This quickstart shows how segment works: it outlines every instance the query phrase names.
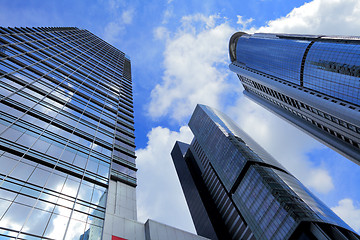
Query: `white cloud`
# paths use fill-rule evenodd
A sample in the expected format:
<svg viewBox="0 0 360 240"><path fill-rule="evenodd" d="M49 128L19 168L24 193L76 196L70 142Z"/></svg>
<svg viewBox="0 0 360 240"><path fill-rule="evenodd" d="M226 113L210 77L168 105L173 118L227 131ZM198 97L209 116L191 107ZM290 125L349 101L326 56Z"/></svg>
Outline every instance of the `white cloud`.
<svg viewBox="0 0 360 240"><path fill-rule="evenodd" d="M134 16L134 9L128 9L124 11L123 11L121 15L121 20L123 24L131 24Z"/></svg>
<svg viewBox="0 0 360 240"><path fill-rule="evenodd" d="M169 6L164 12L163 21L162 19L162 24L164 24L168 23L170 18L173 17L174 13L173 11L174 11L172 6Z"/></svg>
<svg viewBox="0 0 360 240"><path fill-rule="evenodd" d="M308 187L315 189L317 192L326 194L327 193L334 189L334 185L331 177L326 169L318 168L314 168L316 169L309 169L308 176L305 180L304 178L304 183L308 185ZM303 172L302 176L306 176L306 172Z"/></svg>
<svg viewBox="0 0 360 240"><path fill-rule="evenodd" d="M116 38L125 30L125 28L121 23L121 22L117 20L115 21L110 22L105 26L104 33L104 37L103 35L104 40L110 43L112 43L116 42Z"/></svg>
<svg viewBox="0 0 360 240"><path fill-rule="evenodd" d="M109 11L115 11L121 7L125 5L125 1L123 0L108 0L107 5Z"/></svg>
<svg viewBox="0 0 360 240"><path fill-rule="evenodd" d="M202 29L204 25L206 29L213 28L214 28L218 19L221 19L220 16L215 14L215 15L206 16L202 14L198 13L197 14L191 15L189 15L182 17L181 21L183 25L186 29L191 29L195 30L196 26L195 24L199 24L199 22Z"/></svg>
<svg viewBox="0 0 360 240"><path fill-rule="evenodd" d="M238 24L243 28L241 29L246 29L246 27L255 19L251 18L245 20L244 21L243 16L237 15L237 24Z"/></svg>
<svg viewBox="0 0 360 240"><path fill-rule="evenodd" d="M291 12L284 17L269 21L266 26L261 27L257 29L252 27L249 31L252 32L263 32L286 33L326 34L343 35L360 35L360 18L358 17L360 13L360 1L356 0L314 0L312 1L292 10Z"/></svg>
<svg viewBox="0 0 360 240"><path fill-rule="evenodd" d="M138 172L137 176L138 180L137 194L138 208L138 215L139 221L144 222L150 218L187 231L195 232L182 191L180 184L177 177L176 171L171 158L170 153L176 141L182 141L186 143L190 142L193 136L189 128L184 126L180 128L179 132L168 130L170 129L159 127L153 128L148 135L148 143L146 149L140 149L136 151L137 159Z"/></svg>
<svg viewBox="0 0 360 240"><path fill-rule="evenodd" d="M126 31L126 26L131 24L135 15L135 11L133 7L127 6L126 2L122 1L110 0L108 3L108 11L110 15L111 15L113 20L108 23L105 27L104 30L103 39L108 42L110 43L114 43L118 41L119 37L121 37ZM124 9L122 11L118 10L120 9Z"/></svg>
<svg viewBox="0 0 360 240"><path fill-rule="evenodd" d="M360 204L358 203L354 204L353 200L348 198L347 198L340 200L337 206L333 207L332 210L355 230L355 231L359 232L360 230Z"/></svg>
<svg viewBox="0 0 360 240"><path fill-rule="evenodd" d="M153 32L155 39L156 39L160 40L165 39L165 40L169 38L169 33L168 29L162 26L158 27L154 29L154 34Z"/></svg>
<svg viewBox="0 0 360 240"><path fill-rule="evenodd" d="M165 71L161 82L152 90L149 108L149 115L155 118L168 115L175 120L180 121L189 116L195 107L197 103L202 103L217 107L219 106L221 95L226 93L228 89L228 84L225 80L228 73L227 65L228 63L227 48L229 39L234 30L228 23L223 20L219 24L219 16L215 15L207 17L201 14L186 16L181 19L182 26L176 33L169 37L169 32L163 27L157 28L154 32L156 38L167 37L166 42L166 48L164 54L164 63Z"/></svg>

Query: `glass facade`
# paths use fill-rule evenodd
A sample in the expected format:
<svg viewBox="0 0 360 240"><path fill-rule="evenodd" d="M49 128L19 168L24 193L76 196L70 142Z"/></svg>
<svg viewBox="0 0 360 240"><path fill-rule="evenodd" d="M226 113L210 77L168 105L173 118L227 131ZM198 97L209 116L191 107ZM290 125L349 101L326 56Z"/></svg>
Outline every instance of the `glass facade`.
<svg viewBox="0 0 360 240"><path fill-rule="evenodd" d="M249 68L274 76L295 84L303 86L356 105L360 106L360 58L358 57L360 52L360 39L356 41L324 39L319 36L313 36L309 39L297 37L290 38L279 35L267 34L255 34L253 35L244 35L238 39L236 49L237 62L245 64Z"/></svg>
<svg viewBox="0 0 360 240"><path fill-rule="evenodd" d="M182 160L188 162L192 159L200 171L192 179L196 182L205 182L206 191L211 197L203 198L203 202L211 201L215 206L214 208L205 207L211 219L214 215L210 212L215 209L220 216L227 232L230 237L225 239L354 239L360 239L356 233L307 189L292 175L223 113L204 105L197 105L189 123L190 128L194 135L193 140ZM186 165L175 164L180 179ZM189 191L189 186L181 182L184 192ZM204 190L198 187L197 191L201 195ZM192 200L191 196L185 195L188 202ZM321 235L313 229L320 229ZM198 218L191 212L193 219ZM181 161L173 156L174 161ZM188 164L187 168L193 168ZM199 223L197 227L202 228ZM217 235L221 236L217 230Z"/></svg>
<svg viewBox="0 0 360 240"><path fill-rule="evenodd" d="M244 87L247 96L321 141L358 164L360 164L360 57L360 37L323 36L314 35L257 34L235 33L231 39L229 45L230 58L231 60L230 69L237 74Z"/></svg>
<svg viewBox="0 0 360 240"><path fill-rule="evenodd" d="M239 38L236 49L237 62L243 63L248 67L261 71L270 75L274 75L293 83L301 85L299 77L301 69L301 63L303 55L310 42L306 41L266 38L266 34L263 39L261 36L254 38L248 35L245 35Z"/></svg>
<svg viewBox="0 0 360 240"><path fill-rule="evenodd" d="M136 175L131 76L130 61L125 54L86 30L75 28L0 28L0 164L0 236L22 239L86 239L101 239L106 206L107 192L110 178L136 187Z"/></svg>
<svg viewBox="0 0 360 240"><path fill-rule="evenodd" d="M360 44L360 39L358 44L339 42L341 43L323 42L315 42L310 49L307 55L304 71L304 87L312 89L325 94L360 106Z"/></svg>

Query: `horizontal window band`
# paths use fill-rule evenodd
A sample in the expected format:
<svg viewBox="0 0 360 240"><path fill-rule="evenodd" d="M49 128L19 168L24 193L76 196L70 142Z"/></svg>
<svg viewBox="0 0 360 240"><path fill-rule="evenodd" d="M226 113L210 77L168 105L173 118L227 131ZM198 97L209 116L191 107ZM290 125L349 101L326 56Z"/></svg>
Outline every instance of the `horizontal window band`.
<svg viewBox="0 0 360 240"><path fill-rule="evenodd" d="M30 125L13 124L11 128L18 130L27 134L36 138L40 136L40 140L48 142L49 144L53 143L59 147L64 148L65 146L71 148L67 151L80 154L84 157L90 156L105 164L111 164L111 158L93 149L84 146L76 142L67 139L46 130L43 134L43 129L36 126L32 127L26 127ZM4 123L5 120L0 118L0 123ZM10 122L6 122L7 124Z"/></svg>
<svg viewBox="0 0 360 240"><path fill-rule="evenodd" d="M53 82L54 82L57 86L60 82L52 77L49 76L44 74L38 70L25 64L18 60L1 52L0 51L0 56L6 57L7 59L8 60L20 66L25 68L41 77ZM62 70L60 69L56 69L55 71L60 73L67 77L68 77L82 84L90 89L96 90L96 89L85 82L80 82L80 80L72 76L71 76ZM62 88L63 87L70 90L68 91L74 91L73 89L65 84L62 84ZM132 109L126 106L122 106L122 104L119 105L123 107L133 113ZM111 100L115 101L113 102L120 102L115 98ZM37 57L33 56L32 57L32 58L37 59ZM46 63L40 59L38 60L43 62L41 63ZM123 114L128 114L128 113L124 111ZM52 66L52 70L56 68ZM18 50L22 52L24 52L22 50ZM134 117L130 115L129 115L129 117ZM109 96L108 96L108 97L112 98Z"/></svg>
<svg viewBox="0 0 360 240"><path fill-rule="evenodd" d="M74 105L75 104L67 103L66 101L59 98L53 95L48 95L48 98L55 101L56 99L58 103L66 104L65 106L69 108L94 120L94 121L99 122L113 129L116 127L112 124L106 120L101 119L90 112L84 111L80 108ZM14 102L17 104L15 105L20 105L24 106L23 109L30 108L22 104L20 104L15 101L11 99L6 99L2 101L4 104L6 101L8 106L9 102ZM129 137L134 137L133 132L130 131L132 130L126 131L124 130L120 132L122 132L125 134L131 136ZM25 92L21 92L21 95L25 95L26 97L31 99L31 100L36 98L34 97L29 94ZM61 109L57 107L53 106L50 108L56 109L57 112L61 111ZM44 101L39 104L44 105ZM108 131L102 130L106 133ZM40 101L40 98L36 100ZM46 106L49 103L45 103ZM90 126L93 124L89 124ZM110 135L112 135L111 132Z"/></svg>
<svg viewBox="0 0 360 240"><path fill-rule="evenodd" d="M357 131L356 130L355 128L351 128L345 127L348 126L353 126L353 125L347 122L337 118L327 113L325 113L311 106L309 106L300 101L291 98L279 92L273 90L261 84L255 82L242 76L241 78L243 79L242 82L249 85L254 88L283 102L292 106L294 106L294 104L290 104L294 101L296 104L296 108L300 110L304 111L305 107L308 111L311 111L315 113L323 118L326 118L326 114L328 116L328 120L335 122L331 119L336 119L335 123L336 122L339 126L339 121L343 122L345 126L344 127L349 129L353 131ZM288 99L292 100L291 101L291 102L287 101L283 101ZM259 93L255 91L252 92L254 92L258 95L260 94ZM303 109L300 108L301 105Z"/></svg>
<svg viewBox="0 0 360 240"><path fill-rule="evenodd" d="M0 230L5 230L3 231L9 232L9 235L5 235L0 233L0 236L8 237L16 235L20 232L17 230L1 227L0 226ZM28 233L21 231L21 235L25 235L25 237L34 238L34 237L40 239L52 240L54 238L42 237L44 236ZM17 238L20 239L24 239L22 238Z"/></svg>
<svg viewBox="0 0 360 240"><path fill-rule="evenodd" d="M135 148L137 146L134 144L134 140L132 141L131 141L120 136L118 136L115 132L115 140L117 140L127 144L130 145L130 146Z"/></svg>
<svg viewBox="0 0 360 240"><path fill-rule="evenodd" d="M256 89L256 90L246 86L247 82L244 86L248 92L252 92L261 97L272 103L278 107L284 109L301 118L305 119L313 124L313 121L320 121L326 123L325 125L332 131L337 132L343 132L343 128L351 130L351 131L359 133L360 129L350 123L337 118L327 113L323 112L318 109L308 105L301 102L297 103L299 101L293 100L296 102L299 110L298 112L283 104L287 104L294 107L291 103L284 101L278 97L273 94L267 92L255 86L250 85ZM348 137L353 141L358 142L354 136ZM314 119L312 114L317 114ZM277 98L274 100L270 97ZM278 95L284 95L278 93ZM258 84L256 85L263 86ZM266 90L266 86L264 89ZM277 91L272 91L275 92Z"/></svg>
<svg viewBox="0 0 360 240"><path fill-rule="evenodd" d="M3 174L0 174L0 179L4 179L3 180L17 185L21 187L25 187L32 190L39 192L40 191L49 195L61 198L67 200L72 199L70 200L75 200L75 197L73 197L64 193L59 192L53 189L48 188L44 187L41 187L37 185L11 176L7 176ZM99 208L101 212L102 211L105 211L105 207L103 207L85 200L78 198L77 203L86 207L93 208L91 209ZM25 195L22 191L21 194ZM16 191L17 194L20 191ZM106 188L103 189L106 191ZM8 189L10 188L5 188Z"/></svg>
<svg viewBox="0 0 360 240"><path fill-rule="evenodd" d="M135 171L139 170L137 169L135 164L122 159L117 158L113 158L112 161L116 163L126 167L134 171Z"/></svg>
<svg viewBox="0 0 360 240"><path fill-rule="evenodd" d="M95 60L96 56L95 55L93 59L90 59L90 63L88 65L93 68L93 69L89 68L88 66L82 66L86 69L91 72L94 69L97 69L101 70L107 68L109 72L108 74L107 72L107 77L113 79L113 76L117 76L119 78L122 76L117 72L110 68L101 64L104 63L107 61L110 61L110 59L103 60L101 59ZM124 61L123 57L122 57L117 61L118 65L122 66ZM82 62L84 62L87 60L81 56L79 56L78 59L81 59ZM117 67L110 62L108 65L113 66L111 67L115 68ZM81 62L75 61L71 61L76 63L81 66ZM43 43L44 46L51 47L51 46L46 43ZM76 50L75 51L77 51L74 53L80 54L83 52ZM60 52L56 50L58 49L53 49L53 51L58 53ZM102 66L99 67L95 65L98 64L102 65ZM113 80L117 80L119 79L115 79ZM38 50L41 51L43 50Z"/></svg>
<svg viewBox="0 0 360 240"><path fill-rule="evenodd" d="M78 173L73 170L70 170L64 166L59 166L56 162L61 162L57 160L56 160L49 156L48 155L36 153L36 151L32 150L27 151L26 149L18 144L11 143L7 143L3 140L5 139L0 138L0 149L20 157L23 157L34 162L41 164L50 168L53 168L62 172L78 178L83 179L87 181L103 187L107 188L108 184L108 180L102 177L98 175L94 176L94 178L91 178L85 175L94 175L89 172L86 172L84 176L82 174ZM101 179L101 177L104 181L99 181L94 179ZM50 161L41 160L43 159L47 159ZM55 164L50 162L55 162L55 163L57 164ZM41 157L42 159L39 158Z"/></svg>
<svg viewBox="0 0 360 240"><path fill-rule="evenodd" d="M82 112L81 108L78 107L73 104L68 103L64 100L54 95L50 94L46 97L61 104L66 104L65 106L81 114L83 114L82 113L86 116L109 127L114 129L115 125L112 124L105 120L100 119L93 114L85 111L84 113ZM58 112L62 110L61 109L57 107L51 105L51 108L49 103L45 101L42 101L38 98L37 98L26 92L21 91L18 95L23 96L35 102L40 102L40 104L45 106ZM89 127L94 126L92 127L95 131L97 128L97 126L85 120L84 120ZM67 113L68 117L71 117L73 120L78 121L78 117L70 113ZM114 134L103 129L101 128L104 133L110 137ZM124 133L133 137L133 134L130 129L130 133L129 131L123 131ZM122 127L123 125L123 121L118 121L121 125ZM10 88L9 90L13 91L12 87L9 85ZM9 84L4 83L1 84L3 85L7 85ZM131 127L133 128L131 125L127 124L126 125ZM10 100L13 101L15 100Z"/></svg>
<svg viewBox="0 0 360 240"><path fill-rule="evenodd" d="M51 189L40 187L30 183L22 181L19 181L9 176L5 177L0 175L0 179L3 179L5 184L3 184L0 188L1 189L18 194L20 194L27 197L37 199L37 197L23 192L23 189L29 189L36 192L45 194L62 199L69 201L75 202L78 204L88 208L94 211L94 210L98 211L102 213L105 213L105 208L93 203L85 201L81 199L70 196L60 192L54 191ZM23 188L21 192L5 187L6 183L14 184L19 186ZM58 206L60 206L70 209L68 210L72 210L72 208L44 199L43 200L40 196L39 200ZM74 209L75 211L82 212L76 209ZM90 214L91 216L95 216L97 215ZM84 212L83 213L89 214L90 213ZM98 216L97 216L99 218L104 219Z"/></svg>
<svg viewBox="0 0 360 240"><path fill-rule="evenodd" d="M74 72L78 72L81 74L90 78L95 82L99 82L98 81L94 78L88 74L86 74L80 70L73 67L68 63L63 61L55 56L50 54L42 49L40 49L35 46L31 43L26 43L31 47L35 50L35 51L40 52L49 57L57 61L67 67L72 69ZM20 52L24 53L33 59L40 62L45 65L46 65L52 69L56 68L55 67L39 58L35 56L31 53L26 52L17 46L11 45L11 47L12 47ZM94 70L89 68L85 65L83 65L75 60L76 59L72 59L71 62L77 62L81 66L88 69L91 73ZM52 48L54 47L46 44L47 43L42 42L41 44L48 48ZM54 51L58 53L55 54L59 54L63 55L63 53L62 52ZM108 86L102 84L100 81L99 83L103 85L106 89L107 87ZM81 55L77 55L76 57L81 57ZM84 62L89 62L84 59ZM96 62L97 65L101 62ZM95 66L94 64L94 68L98 68ZM102 75L98 77L102 78ZM79 54L84 54L80 52ZM104 68L106 68L105 65ZM113 74L116 75L116 74L117 73ZM67 43L62 43L65 44Z"/></svg>
<svg viewBox="0 0 360 240"><path fill-rule="evenodd" d="M25 27L18 28L20 27L10 28L0 27L4 35L16 35L20 34L17 32L21 30L20 29L27 32L27 31L31 34L39 34L39 33L48 31L49 32L60 31L64 34L65 33L66 34L69 32L79 32L80 30L76 27L37 27L33 28ZM37 30L35 31L35 33L33 29ZM5 33L8 32L7 34Z"/></svg>
<svg viewBox="0 0 360 240"><path fill-rule="evenodd" d="M1 102L6 105L7 105L16 109L22 112L28 112L31 114L35 114L35 116L33 117L42 116L46 118L47 118L51 117L35 109L31 109L27 106L20 103L14 100L10 99L5 99L7 100ZM87 121L88 120L80 119L80 124L81 123L91 128L96 131L96 130L101 132L109 137L113 137L113 133L110 132L101 127L97 128L94 124ZM58 112L62 110L57 107L53 106L46 102L42 102L38 105L46 107L56 112ZM69 119L74 121L77 122L79 121L78 117L68 112L64 112L59 114L62 116L66 116L70 118ZM55 121L57 121L63 125L63 121L57 120ZM0 97L2 96L0 93Z"/></svg>
<svg viewBox="0 0 360 240"><path fill-rule="evenodd" d="M23 86L25 86L31 90L44 96L44 95L48 94L48 92L36 86L32 85L27 85L29 83L22 79L11 74L8 74L0 69L0 73L4 75L4 77L17 83ZM115 114L118 112L114 109L105 104L100 103L99 101L93 98L88 97L87 95L77 90L75 94L87 100L89 100L99 106L99 108L100 112L102 108L104 108L109 111ZM61 83L57 81L57 82L61 84L59 86L73 93L76 91L69 86L67 84ZM133 124L134 123L132 115L131 117L126 116L122 116L122 118L126 119L128 121ZM52 96L52 100L56 101L60 103L59 98L53 95ZM120 108L119 111L121 111L122 112Z"/></svg>
<svg viewBox="0 0 360 240"><path fill-rule="evenodd" d="M112 160L113 161L118 163L122 163L120 164L127 166L132 166L132 168L136 168L136 167L135 163L128 161L117 156L116 157L113 153Z"/></svg>
<svg viewBox="0 0 360 240"><path fill-rule="evenodd" d="M124 174L122 174L116 171L116 173L113 169L111 172L110 179L116 181L122 182L129 185L133 187L135 187L137 186L136 179L133 178Z"/></svg>
<svg viewBox="0 0 360 240"><path fill-rule="evenodd" d="M81 96L88 101L89 97L87 97L88 95L93 94L94 94L94 97L90 99L94 102L94 103L99 105L101 110L102 109L104 104L101 103L96 100L95 97L100 99L104 101L105 102L110 100L107 95L106 97L101 95L102 93L97 90L94 93L82 85L76 96ZM74 81L70 81L71 79L72 78L68 78L70 85L67 84L61 83L60 81L53 79L54 81L49 81L56 85L60 85L61 87L66 89L71 92L75 91L70 84L76 87L80 87L78 83ZM52 69L45 68L45 67L41 65L37 67L41 68L44 71L49 71L52 73L46 77L51 77L53 78L52 75L57 75L55 76L61 79L62 79L63 77L64 76L55 71L51 71ZM43 80L39 79L36 80L36 77L28 74L29 73L25 74L24 70L21 70L22 74L25 75L31 79L33 79L37 81L38 82L42 82L46 85L47 84L44 78ZM113 108L108 107L113 111L116 112L115 107L117 110L118 106L118 101L111 101L114 106ZM16 80L21 84L22 84L23 80L19 79L13 79L11 78L13 81ZM119 109L124 112L130 116L132 116L132 114L127 112L123 109ZM35 62L31 60L33 59L23 59L26 61L31 63ZM6 63L6 65L13 66L8 63ZM21 56L21 58L25 58L25 56ZM77 73L73 73L73 75L77 75ZM2 61L3 65L6 62ZM86 90L86 93L81 92ZM14 69L12 70L16 70L16 68ZM56 81L58 82L53 83ZM27 84L27 82L24 83Z"/></svg>
<svg viewBox="0 0 360 240"><path fill-rule="evenodd" d="M112 145L113 144L109 144L101 139L97 138L93 139L95 137L81 130L77 129L74 130L74 127L71 126L56 119L52 120L47 115L40 112L34 109L32 109L28 111L27 107L17 105L20 103L11 103L10 99L6 99L3 103L15 109L25 113L31 116L57 127L63 130L73 134L82 138L90 142L93 142L109 150L113 150ZM36 129L38 127L34 125L32 125L29 129L30 132L32 128ZM56 138L62 138L61 136L51 133ZM25 122L19 120L20 123ZM49 132L46 129L45 132ZM41 132L43 129L40 128ZM29 125L29 123L26 124Z"/></svg>
<svg viewBox="0 0 360 240"><path fill-rule="evenodd" d="M132 132L127 131L122 128L117 127L116 130L117 131L131 138L135 139L134 133ZM115 133L116 135L116 132Z"/></svg>
<svg viewBox="0 0 360 240"><path fill-rule="evenodd" d="M59 97L52 94L50 94L46 91L36 86L30 85L26 86L31 90L44 96L47 95L48 98L61 104L66 104L66 106L81 113L82 113L82 110L71 103L67 102ZM0 74L4 74L4 77L21 85L24 86L29 83L17 77L10 74L8 74L4 71L0 69ZM126 116L121 116L121 118L123 118L128 121L132 124L134 123L133 119ZM118 120L121 124L133 129L133 127L129 124L121 120ZM62 83L60 86L63 87L68 90L71 89L67 84ZM118 111L113 109L108 106L104 107L108 110L111 109L111 113L112 112L116 114L117 112ZM84 94L78 91L77 93L76 91L76 95L85 96ZM95 100L94 101L98 102L99 101ZM84 98L87 99L88 97ZM86 111L84 114L85 115ZM101 120L104 121L106 120Z"/></svg>
<svg viewBox="0 0 360 240"><path fill-rule="evenodd" d="M316 90L305 87L302 87L298 85L283 79L277 78L271 75L263 73L248 67L241 66L235 63L232 63L236 66L240 68L256 74L258 74L271 79L284 85L290 86L297 89L310 94L314 96L321 97L319 98L325 99L343 106L347 106L349 108L353 110L360 111L359 107L355 103L349 102L346 101L333 96L330 96ZM240 81L245 82L251 85L252 86L251 84L246 81L241 80L241 78L245 78L244 76L240 76L239 74L236 75L239 77Z"/></svg>
<svg viewBox="0 0 360 240"><path fill-rule="evenodd" d="M115 135L115 142L117 141L121 141L119 142L129 145L129 147L136 148L136 146L134 142L134 140L129 140L117 135ZM134 154L135 156L135 152L131 151ZM115 144L119 145L116 143L115 143Z"/></svg>
<svg viewBox="0 0 360 240"><path fill-rule="evenodd" d="M129 150L116 144L114 145L114 149L123 153L129 156L134 158L135 159L137 158L134 151Z"/></svg>

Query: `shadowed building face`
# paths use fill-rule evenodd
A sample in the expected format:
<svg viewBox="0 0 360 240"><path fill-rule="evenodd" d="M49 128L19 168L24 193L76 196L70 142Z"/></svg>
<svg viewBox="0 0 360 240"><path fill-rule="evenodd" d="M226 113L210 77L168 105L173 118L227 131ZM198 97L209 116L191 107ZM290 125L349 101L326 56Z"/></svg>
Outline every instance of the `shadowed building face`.
<svg viewBox="0 0 360 240"><path fill-rule="evenodd" d="M223 113L204 105L197 105L188 125L195 136L190 145L179 142L176 143L172 152L172 157L198 234L214 239L359 239L358 235L323 203L307 189L279 163Z"/></svg>

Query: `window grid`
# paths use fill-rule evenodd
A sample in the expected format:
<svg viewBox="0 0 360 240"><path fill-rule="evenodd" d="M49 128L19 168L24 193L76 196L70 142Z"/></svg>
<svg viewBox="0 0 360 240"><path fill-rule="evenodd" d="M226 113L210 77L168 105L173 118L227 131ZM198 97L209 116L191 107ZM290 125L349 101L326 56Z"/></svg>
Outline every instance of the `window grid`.
<svg viewBox="0 0 360 240"><path fill-rule="evenodd" d="M130 62L125 58L124 54L87 31L74 28L0 28L0 105L2 114L0 118L0 150L0 161L5 164L0 171L0 235L7 236L11 234L20 238L54 238L59 239L78 238L91 228L91 233L101 237L105 208L107 186L115 148L134 160L134 145L132 100ZM129 162L120 162L124 168L119 173L128 177L128 184L136 186L135 161ZM18 219L18 226L5 225L12 218L18 216L18 209L22 209L22 219ZM52 235L55 222L61 231L60 235ZM39 224L35 224L37 215L45 216Z"/></svg>

